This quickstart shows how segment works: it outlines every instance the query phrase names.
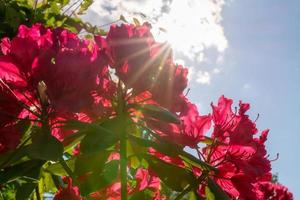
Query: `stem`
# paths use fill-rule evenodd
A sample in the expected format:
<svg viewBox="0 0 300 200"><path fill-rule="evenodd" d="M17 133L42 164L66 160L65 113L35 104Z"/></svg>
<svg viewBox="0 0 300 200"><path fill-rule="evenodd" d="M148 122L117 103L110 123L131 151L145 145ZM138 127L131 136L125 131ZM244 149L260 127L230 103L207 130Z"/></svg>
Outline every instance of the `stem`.
<svg viewBox="0 0 300 200"><path fill-rule="evenodd" d="M207 176L207 172L203 172L199 178L197 180L197 184L191 185L186 186L184 189L174 200L179 200L183 198L181 197L183 197L189 192L192 190L196 189L206 177Z"/></svg>
<svg viewBox="0 0 300 200"><path fill-rule="evenodd" d="M193 185L188 185L174 200L179 200L183 197L190 191L191 191L193 187L191 186Z"/></svg>
<svg viewBox="0 0 300 200"><path fill-rule="evenodd" d="M200 151L198 146L197 145L196 149L198 156L200 160L202 159L206 162L207 162L204 156Z"/></svg>
<svg viewBox="0 0 300 200"><path fill-rule="evenodd" d="M76 177L72 170L71 170L63 158L59 159L59 162L67 173L72 179L75 184L78 185L79 185L78 180L77 182Z"/></svg>
<svg viewBox="0 0 300 200"><path fill-rule="evenodd" d="M117 113L120 120L120 130L119 128L120 136L120 166L121 186L121 200L127 200L127 134L126 130L127 124L127 116L125 108L126 108L126 104L124 100L126 95L126 88L122 88L123 84L120 80L118 83L118 90L117 103L118 101L117 109Z"/></svg>
<svg viewBox="0 0 300 200"><path fill-rule="evenodd" d="M127 145L126 136L126 132L124 131L121 137L120 144L120 161L121 185L121 200L127 200Z"/></svg>
<svg viewBox="0 0 300 200"><path fill-rule="evenodd" d="M37 186L35 190L36 195L37 199L37 200L41 200L39 189L39 186Z"/></svg>
<svg viewBox="0 0 300 200"><path fill-rule="evenodd" d="M74 6L82 0L77 0L79 1L74 2L72 5L67 8L65 8L67 9L63 11L62 15L63 15L68 11Z"/></svg>
<svg viewBox="0 0 300 200"><path fill-rule="evenodd" d="M114 23L116 23L120 21L120 19L113 21L109 23L98 26L100 27L104 27L110 25Z"/></svg>

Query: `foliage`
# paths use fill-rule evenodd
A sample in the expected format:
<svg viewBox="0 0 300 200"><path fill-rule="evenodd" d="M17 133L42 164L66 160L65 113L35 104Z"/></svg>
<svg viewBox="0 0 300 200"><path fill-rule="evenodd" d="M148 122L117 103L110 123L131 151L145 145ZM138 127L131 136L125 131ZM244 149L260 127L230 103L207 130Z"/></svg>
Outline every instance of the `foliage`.
<svg viewBox="0 0 300 200"><path fill-rule="evenodd" d="M38 22L43 24L47 27L62 27L67 29L73 32L78 33L83 30L89 33L100 33L104 31L92 25L87 22L82 21L79 16L85 13L88 8L93 2L92 0L80 0L76 1L64 0L45 0L41 1L35 0L0 0L0 38L7 36L11 38L17 33L18 28L21 24L25 25L30 26Z"/></svg>

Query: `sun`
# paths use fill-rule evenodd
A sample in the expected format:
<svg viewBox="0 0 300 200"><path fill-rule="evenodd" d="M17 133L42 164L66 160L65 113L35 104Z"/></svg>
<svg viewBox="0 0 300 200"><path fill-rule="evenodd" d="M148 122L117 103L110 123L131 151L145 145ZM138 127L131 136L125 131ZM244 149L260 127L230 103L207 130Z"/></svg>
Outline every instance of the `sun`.
<svg viewBox="0 0 300 200"><path fill-rule="evenodd" d="M170 6L169 13L163 13L155 25L154 30L154 35L160 41L167 41L175 51L183 52L187 55L196 55L198 60L203 59L203 55L196 53L201 52L208 47L215 46L220 53L225 50L227 46L227 42L224 36L223 29L220 25L221 17L218 15L220 6L215 3L219 1L214 2L205 0L188 0L184 1L180 0L174 0ZM222 1L218 2L222 4Z"/></svg>

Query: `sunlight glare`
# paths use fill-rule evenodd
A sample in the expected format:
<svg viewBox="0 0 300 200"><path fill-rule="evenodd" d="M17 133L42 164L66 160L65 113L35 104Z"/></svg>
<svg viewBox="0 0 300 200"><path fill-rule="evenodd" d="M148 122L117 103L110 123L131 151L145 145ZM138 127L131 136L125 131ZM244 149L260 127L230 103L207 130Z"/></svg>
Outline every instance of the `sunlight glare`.
<svg viewBox="0 0 300 200"><path fill-rule="evenodd" d="M220 13L221 5L225 2L221 1L193 0L181 1L183 0L174 0L170 6L170 13L164 13L159 19L154 30L154 35L160 41L167 41L176 51L185 52L187 56L196 54L197 60L202 61L204 56L200 53L207 47L215 46L219 52L223 52L227 46L227 42L224 38L223 28L220 25L221 18L218 13ZM160 27L166 30L166 32L161 31Z"/></svg>

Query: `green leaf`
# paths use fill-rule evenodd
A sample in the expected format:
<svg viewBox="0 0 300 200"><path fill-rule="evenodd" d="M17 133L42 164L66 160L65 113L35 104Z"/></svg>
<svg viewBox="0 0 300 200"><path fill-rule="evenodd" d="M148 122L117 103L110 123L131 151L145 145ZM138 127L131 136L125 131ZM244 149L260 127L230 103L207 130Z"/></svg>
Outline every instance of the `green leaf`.
<svg viewBox="0 0 300 200"><path fill-rule="evenodd" d="M31 121L26 119L22 120L21 120L16 124L16 128L22 133L22 137L21 142L21 144L23 140L27 138L30 132L32 125L31 126Z"/></svg>
<svg viewBox="0 0 300 200"><path fill-rule="evenodd" d="M197 191L191 191L188 196L188 200L202 200L203 198L198 195Z"/></svg>
<svg viewBox="0 0 300 200"><path fill-rule="evenodd" d="M70 151L71 150L78 144L79 144L84 137L86 133L84 132L79 131L75 133L68 136L64 138L63 142L64 146L64 152Z"/></svg>
<svg viewBox="0 0 300 200"><path fill-rule="evenodd" d="M153 192L147 189L137 192L136 191L133 195L129 197L129 200L138 200L145 199L143 200L149 199L153 199Z"/></svg>
<svg viewBox="0 0 300 200"><path fill-rule="evenodd" d="M213 171L217 171L218 170L214 167L205 162L204 162L192 155L184 151L182 151L179 156L182 159L186 162L197 167L201 168L203 170Z"/></svg>
<svg viewBox="0 0 300 200"><path fill-rule="evenodd" d="M88 172L97 172L102 171L103 168L107 159L111 152L109 151L103 151L96 154L92 154L86 155L87 154L82 154L76 157L75 164L74 173L78 176L80 176L87 173Z"/></svg>
<svg viewBox="0 0 300 200"><path fill-rule="evenodd" d="M41 176L43 180L43 185L44 191L51 192L49 193L54 193L57 189L59 186L58 184L56 187L56 183L54 181L55 178L52 177L57 177L59 176L55 176L47 172L43 171L42 170Z"/></svg>
<svg viewBox="0 0 300 200"><path fill-rule="evenodd" d="M17 189L16 196L15 195L16 200L25 200L29 199L29 198L34 190L37 186L37 183L27 183L23 184Z"/></svg>
<svg viewBox="0 0 300 200"><path fill-rule="evenodd" d="M55 2L51 2L50 5L50 9L51 13L58 15L60 13L60 9L57 3Z"/></svg>
<svg viewBox="0 0 300 200"><path fill-rule="evenodd" d="M29 156L34 159L48 160L57 161L58 159L62 157L64 149L62 143L54 137L49 133L38 131L39 132L35 132L32 136L32 144L29 145L27 151Z"/></svg>
<svg viewBox="0 0 300 200"><path fill-rule="evenodd" d="M31 179L35 179L37 180L40 174L40 170L42 166L44 163L44 161L38 160L29 160L16 165L11 166L3 169L0 171L0 184L3 184L9 181L11 181L17 178L22 177L27 177Z"/></svg>
<svg viewBox="0 0 300 200"><path fill-rule="evenodd" d="M204 144L210 145L214 143L214 139L213 139L209 137L205 136L203 140L199 141L202 143L206 143Z"/></svg>
<svg viewBox="0 0 300 200"><path fill-rule="evenodd" d="M156 173L163 182L172 189L176 191L181 191L188 185L197 185L198 183L197 179L194 177L193 173L183 168L165 162L151 155L145 155L144 158L148 161L149 165Z"/></svg>
<svg viewBox="0 0 300 200"><path fill-rule="evenodd" d="M94 131L86 135L83 139L80 144L80 149L81 153L86 154L91 154L100 152L110 147L115 144L118 140L118 136L117 138L116 135L111 133L109 134L106 133L101 130L94 130Z"/></svg>
<svg viewBox="0 0 300 200"><path fill-rule="evenodd" d="M85 196L91 193L99 190L113 183L118 176L119 161L117 160L113 160L105 164L105 165L101 173L94 173L88 176L82 184L80 184L80 190L81 194Z"/></svg>
<svg viewBox="0 0 300 200"><path fill-rule="evenodd" d="M136 26L140 26L141 24L137 18L133 18L133 21Z"/></svg>
<svg viewBox="0 0 300 200"><path fill-rule="evenodd" d="M69 121L65 121L63 127L64 128L68 130L82 130L89 129L92 125L91 123L83 122L76 120L67 120Z"/></svg>
<svg viewBox="0 0 300 200"><path fill-rule="evenodd" d="M27 153L26 150L27 147L26 146L24 147L25 146L21 147L12 151L9 151L5 153L0 155L0 166L3 167L8 166L15 163L19 161L24 157L25 157Z"/></svg>
<svg viewBox="0 0 300 200"><path fill-rule="evenodd" d="M210 170L216 171L216 169L208 164L198 159L192 155L186 152L179 146L175 144L166 141L162 139L161 138L159 142L155 142L150 140L143 139L129 135L129 139L133 142L145 147L151 147L164 154L173 157L179 157L184 160L184 161L200 168L204 170L207 170L212 171Z"/></svg>
<svg viewBox="0 0 300 200"><path fill-rule="evenodd" d="M22 16L20 12L18 12L15 8L11 7L7 7L6 10L5 15L5 19L6 23L10 25L14 30L18 30L17 29L20 24L22 20Z"/></svg>
<svg viewBox="0 0 300 200"><path fill-rule="evenodd" d="M100 125L96 123L87 123L76 121L67 121L64 126L64 128L68 129L77 130L79 131L78 135L80 136L80 134L85 136L81 141L80 145L80 149L81 153L86 154L91 154L99 152L104 150L112 146L118 141L119 137L119 132L122 132L119 130L122 126L120 125L125 122L123 121L122 121L117 118L113 118L105 121L100 124Z"/></svg>
<svg viewBox="0 0 300 200"><path fill-rule="evenodd" d="M81 6L79 12L76 14L80 14L78 15L84 14L85 11L91 6L94 1L92 0L83 0L81 4Z"/></svg>
<svg viewBox="0 0 300 200"><path fill-rule="evenodd" d="M205 195L207 200L216 200L215 196L211 191L207 185L205 188Z"/></svg>
<svg viewBox="0 0 300 200"><path fill-rule="evenodd" d="M151 147L169 156L178 156L178 152L180 152L180 149L181 147L171 144L165 143L155 142L150 140L144 139L130 135L129 136L129 140L133 142L131 143L135 143L141 146L146 147Z"/></svg>
<svg viewBox="0 0 300 200"><path fill-rule="evenodd" d="M119 20L124 21L122 22L128 23L124 16L122 15L121 14Z"/></svg>
<svg viewBox="0 0 300 200"><path fill-rule="evenodd" d="M129 105L129 106L141 111L146 117L150 117L155 119L170 123L180 124L181 122L177 117L177 116L166 109L162 107L156 105L144 104L133 104Z"/></svg>
<svg viewBox="0 0 300 200"><path fill-rule="evenodd" d="M207 196L208 200L220 200L218 199L224 200L228 200L230 199L227 194L223 191L221 187L217 184L210 178L208 180L208 185L205 190L206 195L209 195Z"/></svg>
<svg viewBox="0 0 300 200"><path fill-rule="evenodd" d="M68 174L59 162L56 163L52 164L50 164L47 168L46 166L45 171L57 176L68 176ZM75 159L74 157L68 160L65 160L65 161L70 169L73 171L74 169L75 163Z"/></svg>
<svg viewBox="0 0 300 200"><path fill-rule="evenodd" d="M66 6L69 2L71 0L61 0L59 1L61 5L61 7Z"/></svg>
<svg viewBox="0 0 300 200"><path fill-rule="evenodd" d="M32 129L34 129L29 120L21 120L16 124L16 128L23 134L17 149L0 154L0 166L5 167L20 161L21 159L27 155L26 150L27 152L27 146L24 146L30 142L30 134Z"/></svg>

